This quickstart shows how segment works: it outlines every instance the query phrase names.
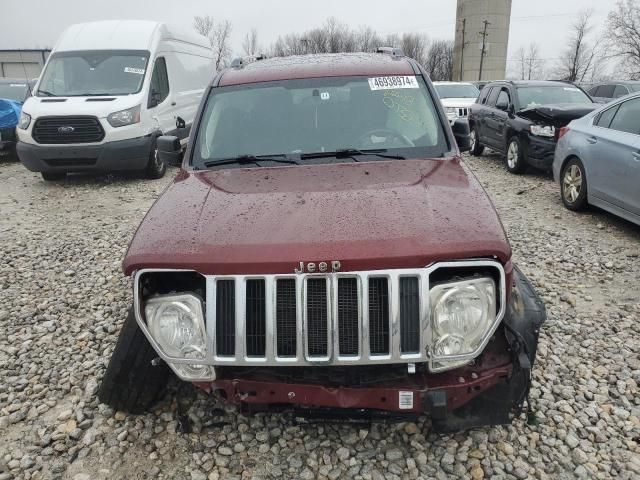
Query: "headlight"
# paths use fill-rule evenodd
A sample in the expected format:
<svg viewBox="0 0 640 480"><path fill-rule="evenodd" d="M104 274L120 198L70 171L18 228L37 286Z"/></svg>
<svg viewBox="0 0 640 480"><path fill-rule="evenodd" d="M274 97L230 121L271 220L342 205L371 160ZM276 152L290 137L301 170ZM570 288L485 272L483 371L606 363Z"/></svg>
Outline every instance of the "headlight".
<svg viewBox="0 0 640 480"><path fill-rule="evenodd" d="M18 123L18 128L22 130L26 130L29 126L31 121L31 116L25 112L23 111L22 110Z"/></svg>
<svg viewBox="0 0 640 480"><path fill-rule="evenodd" d="M495 282L490 278L480 278L433 286L430 292L431 313L433 336L432 352L435 361L471 360L481 346L486 337L491 331L496 319L496 289Z"/></svg>
<svg viewBox="0 0 640 480"><path fill-rule="evenodd" d="M555 127L551 126L531 125L530 127L530 131L532 135L544 137L555 137Z"/></svg>
<svg viewBox="0 0 640 480"><path fill-rule="evenodd" d="M107 117L109 124L113 127L119 127L134 124L140 122L140 105L124 110L112 113Z"/></svg>
<svg viewBox="0 0 640 480"><path fill-rule="evenodd" d="M210 379L213 375L213 369L196 361L206 358L206 335L204 323L204 317L201 300L195 296L190 294L166 295L151 298L146 302L145 313L148 329L152 336L163 352L168 356L194 360L194 363L182 364L168 362L180 377L188 380L199 379Z"/></svg>
<svg viewBox="0 0 640 480"><path fill-rule="evenodd" d="M459 110L455 107L445 107L445 112L447 117L451 118L452 117L457 117L458 111Z"/></svg>

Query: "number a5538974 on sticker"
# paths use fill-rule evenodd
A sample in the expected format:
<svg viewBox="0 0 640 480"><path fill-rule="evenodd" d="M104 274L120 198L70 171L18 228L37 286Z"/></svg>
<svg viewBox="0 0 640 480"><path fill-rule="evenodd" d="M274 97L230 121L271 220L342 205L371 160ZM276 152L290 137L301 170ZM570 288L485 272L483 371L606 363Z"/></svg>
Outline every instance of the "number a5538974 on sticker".
<svg viewBox="0 0 640 480"><path fill-rule="evenodd" d="M418 90L419 86L415 76L385 76L383 77L375 77L367 79L371 90L403 89L409 88Z"/></svg>

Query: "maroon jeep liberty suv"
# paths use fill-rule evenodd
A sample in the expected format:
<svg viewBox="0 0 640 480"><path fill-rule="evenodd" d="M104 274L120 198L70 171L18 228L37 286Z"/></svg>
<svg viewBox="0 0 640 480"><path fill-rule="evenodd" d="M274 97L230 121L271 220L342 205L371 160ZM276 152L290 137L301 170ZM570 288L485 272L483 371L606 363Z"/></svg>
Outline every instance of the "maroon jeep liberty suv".
<svg viewBox="0 0 640 480"><path fill-rule="evenodd" d="M147 410L165 388L172 373L208 392L240 405L244 412L279 410L298 414L405 418L426 413L437 431L459 430L482 425L509 423L521 412L527 399L540 328L546 317L544 306L525 277L513 264L508 239L490 199L464 162L460 152L469 149L469 127L462 119L451 127L425 70L397 49L382 48L376 53L309 55L269 59L237 60L212 80L192 126L177 118L177 127L192 130L184 155L178 137L160 136L157 153L181 170L140 224L123 262L124 274L133 278L133 302L100 388L99 399L115 408L135 413Z"/></svg>

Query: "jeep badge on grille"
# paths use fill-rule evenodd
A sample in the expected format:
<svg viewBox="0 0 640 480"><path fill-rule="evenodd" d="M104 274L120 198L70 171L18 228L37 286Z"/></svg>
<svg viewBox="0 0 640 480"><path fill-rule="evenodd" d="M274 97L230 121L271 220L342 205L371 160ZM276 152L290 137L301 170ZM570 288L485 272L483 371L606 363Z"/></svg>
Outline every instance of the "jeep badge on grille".
<svg viewBox="0 0 640 480"><path fill-rule="evenodd" d="M294 268L294 272L298 274L306 273L313 273L318 272L323 273L328 271L329 265L331 266L331 271L336 272L340 271L341 267L340 261L335 260L330 262L323 261L318 263L308 262L305 266L305 263L301 261L298 267Z"/></svg>

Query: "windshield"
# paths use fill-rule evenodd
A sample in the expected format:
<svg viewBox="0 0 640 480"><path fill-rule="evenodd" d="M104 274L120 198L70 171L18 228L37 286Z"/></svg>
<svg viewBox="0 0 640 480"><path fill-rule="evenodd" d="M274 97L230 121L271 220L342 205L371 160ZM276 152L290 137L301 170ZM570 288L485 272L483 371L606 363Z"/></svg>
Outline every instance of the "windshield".
<svg viewBox="0 0 640 480"><path fill-rule="evenodd" d="M520 106L520 110L531 108L542 105L553 104L578 104L593 103L591 99L579 88L571 86L542 86L538 87L523 87L517 88Z"/></svg>
<svg viewBox="0 0 640 480"><path fill-rule="evenodd" d="M125 95L140 92L145 73L149 54L145 51L80 51L76 52L67 52L54 54L49 60L38 87L37 96L94 96Z"/></svg>
<svg viewBox="0 0 640 480"><path fill-rule="evenodd" d="M473 99L477 98L480 92L474 85L470 84L435 84L434 86L440 98L469 98Z"/></svg>
<svg viewBox="0 0 640 480"><path fill-rule="evenodd" d="M0 99L7 99L17 101L23 103L28 94L28 86L26 82L0 82Z"/></svg>
<svg viewBox="0 0 640 480"><path fill-rule="evenodd" d="M445 134L436 109L423 81L414 77L383 77L372 79L364 77L332 77L326 78L280 81L211 89L196 137L192 164L199 169L212 160L230 158L245 155L284 155L297 158L305 154L350 149L383 151L400 156L440 157L449 151ZM396 88L396 81L384 79L407 79L401 88ZM335 161L328 155L312 163ZM311 159L305 159L298 163L310 163Z"/></svg>

